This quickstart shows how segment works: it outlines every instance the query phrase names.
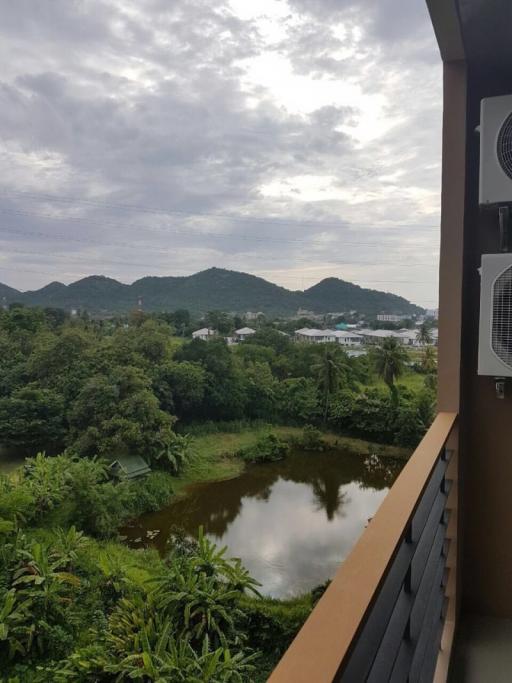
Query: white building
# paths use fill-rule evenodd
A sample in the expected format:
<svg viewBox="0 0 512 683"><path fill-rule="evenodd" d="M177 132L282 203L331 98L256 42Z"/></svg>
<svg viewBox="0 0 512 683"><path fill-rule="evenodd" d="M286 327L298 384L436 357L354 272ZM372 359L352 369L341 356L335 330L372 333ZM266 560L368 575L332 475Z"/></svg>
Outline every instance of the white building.
<svg viewBox="0 0 512 683"><path fill-rule="evenodd" d="M396 334L397 338L401 339L403 344L416 347L422 346L418 340L418 329L414 329L410 330L401 330Z"/></svg>
<svg viewBox="0 0 512 683"><path fill-rule="evenodd" d="M338 343L344 346L361 346L364 342L364 337L356 333L348 331L344 331L336 330L334 334Z"/></svg>
<svg viewBox="0 0 512 683"><path fill-rule="evenodd" d="M385 314L378 314L377 317L377 321L381 322L385 322L396 323L400 322L408 317L407 315Z"/></svg>
<svg viewBox="0 0 512 683"><path fill-rule="evenodd" d="M297 341L312 343L336 343L336 338L332 330L323 330L307 328L302 328L295 331L295 337Z"/></svg>
<svg viewBox="0 0 512 683"><path fill-rule="evenodd" d="M198 330L197 330L192 333L192 338L195 339L200 339L204 341L206 341L213 336L217 335L216 334L215 330L214 330L210 328L202 328Z"/></svg>
<svg viewBox="0 0 512 683"><path fill-rule="evenodd" d="M363 344L363 337L358 334L346 331L334 330L329 329L325 330L306 328L302 328L295 331L295 337L297 341L312 343L338 343L344 346L355 346Z"/></svg>
<svg viewBox="0 0 512 683"><path fill-rule="evenodd" d="M387 338L395 338L401 343L407 346L419 347L423 345L418 340L418 328L414 329L388 330L381 330L363 329L359 330L359 334L363 337L366 342L370 344L375 343L380 343ZM430 332L434 344L437 343L437 330L433 328Z"/></svg>
<svg viewBox="0 0 512 683"><path fill-rule="evenodd" d="M248 337L253 336L256 332L257 331L253 329L248 327L245 327L235 331L235 334L239 341L243 341Z"/></svg>
<svg viewBox="0 0 512 683"><path fill-rule="evenodd" d="M364 329L359 330L359 334L364 337L366 343L381 343L384 339L389 338L398 338L403 344L403 340L400 336L400 333L396 331L392 330L382 330Z"/></svg>

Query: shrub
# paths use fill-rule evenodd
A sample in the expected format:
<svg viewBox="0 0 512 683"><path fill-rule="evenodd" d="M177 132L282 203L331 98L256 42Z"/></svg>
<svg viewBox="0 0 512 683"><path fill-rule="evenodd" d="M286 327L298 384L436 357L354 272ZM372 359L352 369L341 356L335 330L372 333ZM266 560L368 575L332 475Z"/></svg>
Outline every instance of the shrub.
<svg viewBox="0 0 512 683"><path fill-rule="evenodd" d="M130 482L130 487L133 494L131 509L131 513L136 516L149 511L158 511L168 503L173 493L172 478L168 473L162 472L153 472L141 480Z"/></svg>
<svg viewBox="0 0 512 683"><path fill-rule="evenodd" d="M310 595L288 601L281 601L268 598L260 599L245 597L241 599L240 606L244 614L241 626L246 632L248 637L247 644L251 647L265 652L269 657L269 670L275 664L285 651L311 612L312 602Z"/></svg>
<svg viewBox="0 0 512 683"><path fill-rule="evenodd" d="M282 441L274 434L269 434L261 438L253 445L240 450L237 455L247 462L252 463L259 463L279 461L285 458L289 450L289 444Z"/></svg>
<svg viewBox="0 0 512 683"><path fill-rule="evenodd" d="M328 446L324 439L320 430L312 425L306 425L301 436L297 441L297 445L301 448L308 451L323 451Z"/></svg>

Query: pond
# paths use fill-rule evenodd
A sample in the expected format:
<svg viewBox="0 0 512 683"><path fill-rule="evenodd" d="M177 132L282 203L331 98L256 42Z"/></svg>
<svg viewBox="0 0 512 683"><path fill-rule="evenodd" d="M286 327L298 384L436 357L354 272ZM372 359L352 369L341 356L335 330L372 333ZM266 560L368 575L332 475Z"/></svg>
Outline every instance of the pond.
<svg viewBox="0 0 512 683"><path fill-rule="evenodd" d="M122 531L132 546L153 545L163 554L172 528L179 527L192 536L197 535L199 525L203 526L206 534L219 545L228 547L228 556L239 557L254 578L260 581L262 594L280 598L294 596L310 590L332 577L377 509L404 463L389 457L367 456L332 451L324 453L296 452L282 462L250 466L238 478L190 485L184 494L159 512L147 514Z"/></svg>

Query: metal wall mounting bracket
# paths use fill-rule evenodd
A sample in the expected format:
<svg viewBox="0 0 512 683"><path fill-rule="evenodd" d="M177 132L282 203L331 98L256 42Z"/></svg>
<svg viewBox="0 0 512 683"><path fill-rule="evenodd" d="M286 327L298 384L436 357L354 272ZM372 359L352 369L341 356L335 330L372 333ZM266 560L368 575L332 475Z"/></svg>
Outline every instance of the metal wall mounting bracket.
<svg viewBox="0 0 512 683"><path fill-rule="evenodd" d="M510 227L510 208L507 206L499 206L499 248L500 252L505 252L505 253L510 251L510 241L509 237Z"/></svg>
<svg viewBox="0 0 512 683"><path fill-rule="evenodd" d="M495 382L496 396L500 400L505 398L505 379L503 378L495 378Z"/></svg>

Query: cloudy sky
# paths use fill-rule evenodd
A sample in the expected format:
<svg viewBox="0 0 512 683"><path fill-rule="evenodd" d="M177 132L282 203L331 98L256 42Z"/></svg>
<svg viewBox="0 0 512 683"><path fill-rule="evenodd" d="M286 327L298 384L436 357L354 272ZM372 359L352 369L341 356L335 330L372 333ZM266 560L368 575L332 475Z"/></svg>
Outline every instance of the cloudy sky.
<svg viewBox="0 0 512 683"><path fill-rule="evenodd" d="M377 289L395 292L427 307L436 306L439 208L441 114L441 67L424 0L192 0L0 0L0 281L26 291L56 280L67 283L89 274L104 274L128 283L145 275L185 275L213 266L251 272L294 290L308 287L324 277L335 276Z"/></svg>

